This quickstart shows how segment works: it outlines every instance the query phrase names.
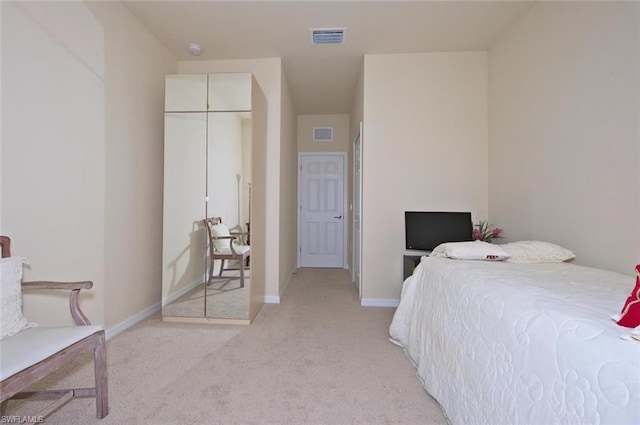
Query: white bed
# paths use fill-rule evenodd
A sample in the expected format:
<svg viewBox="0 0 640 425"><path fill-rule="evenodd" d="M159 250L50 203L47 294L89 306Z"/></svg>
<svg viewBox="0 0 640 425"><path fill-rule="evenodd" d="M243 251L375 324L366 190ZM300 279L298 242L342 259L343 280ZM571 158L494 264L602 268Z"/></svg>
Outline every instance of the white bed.
<svg viewBox="0 0 640 425"><path fill-rule="evenodd" d="M640 424L640 345L619 338L630 330L619 326L609 317L619 312L634 283L630 276L564 263L518 264L499 261L468 261L437 257L423 257L414 274L405 281L400 302L390 328L391 340L404 348L427 392L438 401L452 424Z"/></svg>

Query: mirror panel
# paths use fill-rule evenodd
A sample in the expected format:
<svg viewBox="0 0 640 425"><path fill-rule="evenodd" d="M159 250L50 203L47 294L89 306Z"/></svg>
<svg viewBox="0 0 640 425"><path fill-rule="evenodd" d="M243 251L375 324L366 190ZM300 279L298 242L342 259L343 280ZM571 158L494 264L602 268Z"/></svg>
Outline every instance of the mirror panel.
<svg viewBox="0 0 640 425"><path fill-rule="evenodd" d="M250 73L178 74L166 76L164 186L162 320L177 321L209 322L217 319L226 323L250 323L252 298L257 297L251 284L251 223L253 127L251 110L255 81ZM210 242L205 218L219 217L231 233L242 233L241 239L235 246L244 254L244 258L229 259L230 245L219 246L211 250L221 239ZM221 253L225 263L221 274L222 262ZM240 269L245 277L240 280ZM215 259L211 261L212 252Z"/></svg>
<svg viewBox="0 0 640 425"><path fill-rule="evenodd" d="M204 196L206 192L206 164L202 157L206 151L207 113L165 113L165 143L163 221L163 273L162 316L173 316L202 317L204 313L204 297L197 298L197 289L202 286L204 272L207 235L202 219L205 213Z"/></svg>
<svg viewBox="0 0 640 425"><path fill-rule="evenodd" d="M209 201L207 211L207 217L220 217L231 233L242 233L242 240L237 244L250 247L250 218L251 176L251 112L216 112L208 114L208 122L209 134L207 159L208 165L207 188ZM212 280L207 277L205 313L206 317L230 319L249 319L250 269L250 256L244 263L244 286L241 285L240 270L243 260L225 260L224 271L220 277L221 260L215 260L212 269L209 263L207 270L213 270Z"/></svg>

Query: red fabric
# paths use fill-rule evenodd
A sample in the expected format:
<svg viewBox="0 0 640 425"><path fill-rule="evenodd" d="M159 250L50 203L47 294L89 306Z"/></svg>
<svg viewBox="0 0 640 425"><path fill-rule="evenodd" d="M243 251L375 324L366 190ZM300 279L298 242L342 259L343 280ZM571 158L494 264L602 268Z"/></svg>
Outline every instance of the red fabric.
<svg viewBox="0 0 640 425"><path fill-rule="evenodd" d="M627 299L621 312L621 318L617 323L622 326L632 328L640 326L640 265L636 265L636 273L637 277L635 286L631 294Z"/></svg>

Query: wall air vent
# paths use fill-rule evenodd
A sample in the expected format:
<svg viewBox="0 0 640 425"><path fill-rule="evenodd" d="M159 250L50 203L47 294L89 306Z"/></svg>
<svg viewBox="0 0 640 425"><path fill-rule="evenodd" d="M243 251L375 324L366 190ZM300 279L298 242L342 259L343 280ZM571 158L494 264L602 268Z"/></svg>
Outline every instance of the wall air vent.
<svg viewBox="0 0 640 425"><path fill-rule="evenodd" d="M333 127L313 127L313 142L328 142L333 141Z"/></svg>
<svg viewBox="0 0 640 425"><path fill-rule="evenodd" d="M313 44L341 44L344 42L345 30L344 28L312 28L311 31Z"/></svg>

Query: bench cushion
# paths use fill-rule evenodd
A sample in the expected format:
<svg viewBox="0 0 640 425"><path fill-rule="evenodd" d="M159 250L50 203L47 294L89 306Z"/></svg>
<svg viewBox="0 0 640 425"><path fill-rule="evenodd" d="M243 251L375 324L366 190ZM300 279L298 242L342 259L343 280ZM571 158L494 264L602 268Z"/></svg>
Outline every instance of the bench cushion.
<svg viewBox="0 0 640 425"><path fill-rule="evenodd" d="M101 330L102 326L68 326L66 327L37 327L25 329L18 333L0 341L0 380L3 380L45 359L67 347Z"/></svg>

